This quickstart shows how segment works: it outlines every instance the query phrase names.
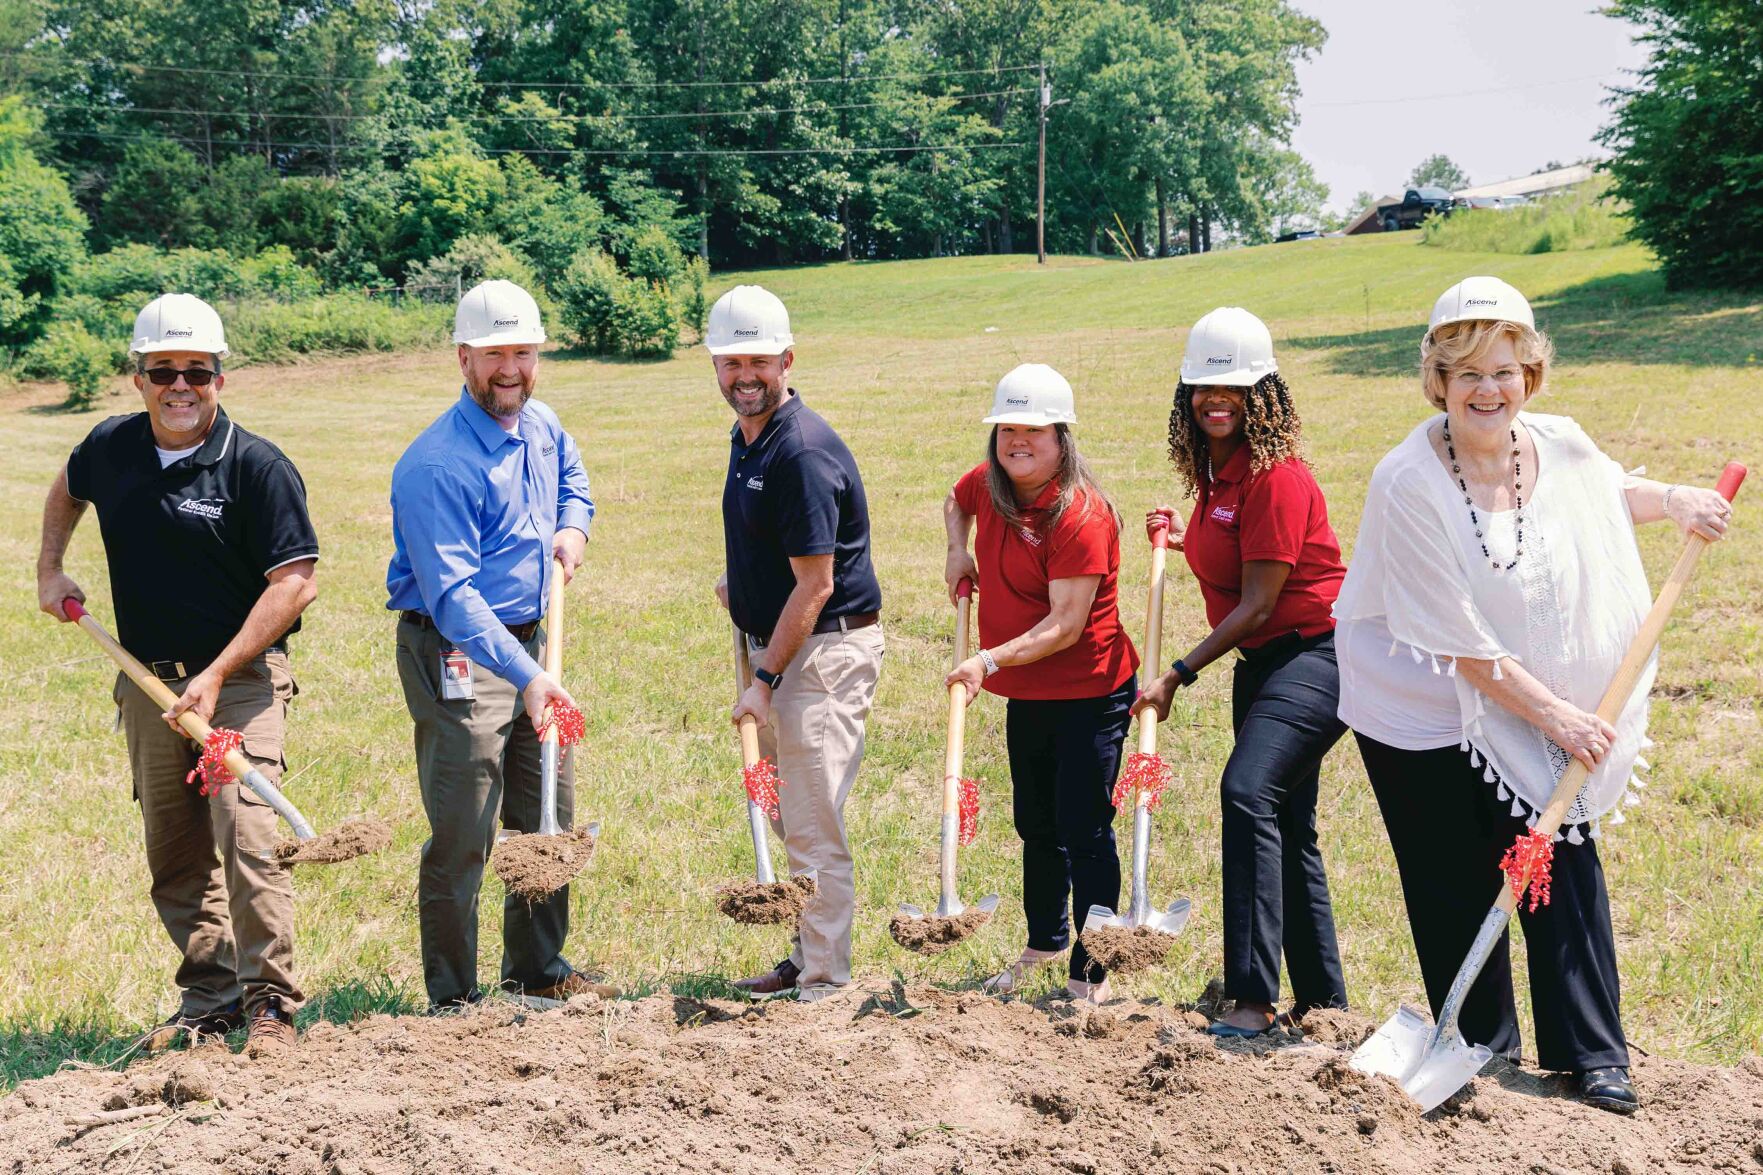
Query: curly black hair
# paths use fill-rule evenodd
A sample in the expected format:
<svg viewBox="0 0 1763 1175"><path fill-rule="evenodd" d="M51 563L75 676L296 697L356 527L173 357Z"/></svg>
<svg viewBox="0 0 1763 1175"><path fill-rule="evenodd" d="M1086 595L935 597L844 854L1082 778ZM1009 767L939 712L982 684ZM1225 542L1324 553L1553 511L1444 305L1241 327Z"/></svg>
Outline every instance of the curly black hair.
<svg viewBox="0 0 1763 1175"><path fill-rule="evenodd" d="M1244 430L1249 447L1252 472L1260 472L1294 456L1302 461L1301 423L1289 390L1277 372L1271 372L1246 389ZM1208 477L1209 454L1194 416L1192 401L1196 386L1183 382L1176 384L1168 431L1168 455L1186 483L1186 496L1194 496L1200 484Z"/></svg>

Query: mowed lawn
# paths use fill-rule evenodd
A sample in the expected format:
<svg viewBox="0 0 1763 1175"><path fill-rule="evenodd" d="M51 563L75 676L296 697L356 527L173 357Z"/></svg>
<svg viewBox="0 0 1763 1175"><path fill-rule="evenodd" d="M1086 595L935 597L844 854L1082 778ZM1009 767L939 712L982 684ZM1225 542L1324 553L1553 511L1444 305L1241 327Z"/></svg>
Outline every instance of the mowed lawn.
<svg viewBox="0 0 1763 1175"><path fill-rule="evenodd" d="M1170 396L1187 325L1216 304L1242 304L1270 321L1338 533L1351 551L1369 470L1426 412L1413 367L1432 298L1463 275L1493 272L1528 292L1559 347L1560 368L1536 409L1573 415L1617 459L1662 480L1710 483L1729 457L1763 462L1763 299L1667 294L1638 247L1529 257L1445 253L1404 236L1310 242L1137 264L1077 259L974 258L717 275L716 287L759 279L788 301L799 341L795 385L847 438L866 476L889 645L863 773L847 811L858 864L858 982L905 978L971 984L1021 947L1020 879L998 700L983 697L969 713L968 768L984 785L979 842L961 856L962 894L1003 893L1000 915L969 943L932 962L899 950L885 926L899 902L933 903L945 668L953 618L943 592L941 502L951 481L980 457L992 383L1018 361L1051 362L1077 387L1081 444L1126 518L1121 597L1130 631L1141 641L1148 548L1135 521L1149 505L1180 500L1164 450ZM582 445L599 509L585 574L570 590L566 680L587 708L588 737L578 756L578 818L604 822L598 855L574 890L570 959L639 992L664 984L704 986L769 965L786 949L781 931L735 926L714 911L713 888L751 874L733 730L729 627L710 590L723 562L719 502L730 420L700 347L658 364L608 363L548 354L539 388ZM4 609L0 611L0 1038L5 1080L47 1071L67 1055L116 1056L119 1039L174 1006L174 954L153 914L121 736L113 731L112 670L86 638L36 613L33 569L41 495L69 449L101 416L140 407L128 390L90 414L49 410L57 391L36 387L0 400ZM415 893L417 852L425 834L383 587L389 540L388 474L403 446L457 395L451 352L236 370L223 396L238 422L279 442L304 472L323 549L319 598L296 641L289 793L321 827L362 812L395 824L391 850L361 862L299 872L299 968L317 1009L334 1016L420 999ZM1668 632L1653 707L1654 767L1646 803L1604 838L1631 1038L1650 1053L1727 1061L1758 1050L1763 1033L1763 731L1759 731L1763 513L1742 500L1735 540L1708 556ZM1195 914L1166 967L1118 984L1129 995L1191 1000L1221 967L1217 779L1231 745L1226 664L1182 697L1162 739L1178 780L1155 822L1150 881L1156 901L1190 895ZM1375 1016L1423 999L1391 856L1350 738L1328 757L1319 816L1352 998ZM1180 559L1173 561L1163 648L1177 656L1205 631L1199 597ZM101 620L113 615L95 519L85 522L68 561ZM482 975L497 973L501 886L485 881ZM1646 563L1657 582L1680 542L1668 524L1644 532ZM151 564L121 569L126 577L177 573Z"/></svg>

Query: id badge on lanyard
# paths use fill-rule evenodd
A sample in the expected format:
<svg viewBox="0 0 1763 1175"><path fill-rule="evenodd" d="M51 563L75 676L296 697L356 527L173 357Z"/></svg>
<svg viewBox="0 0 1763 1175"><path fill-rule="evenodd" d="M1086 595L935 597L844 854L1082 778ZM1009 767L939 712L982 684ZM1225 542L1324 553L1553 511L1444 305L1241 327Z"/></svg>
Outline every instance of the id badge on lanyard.
<svg viewBox="0 0 1763 1175"><path fill-rule="evenodd" d="M471 661L463 651L453 647L443 647L440 652L440 677L443 700L473 700L475 696Z"/></svg>

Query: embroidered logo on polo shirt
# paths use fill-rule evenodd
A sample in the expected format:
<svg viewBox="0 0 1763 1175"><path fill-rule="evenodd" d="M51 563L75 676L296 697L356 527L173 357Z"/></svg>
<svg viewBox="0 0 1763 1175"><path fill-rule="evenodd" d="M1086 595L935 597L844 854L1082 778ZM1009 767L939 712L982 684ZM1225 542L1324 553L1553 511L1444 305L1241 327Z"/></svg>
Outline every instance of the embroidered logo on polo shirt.
<svg viewBox="0 0 1763 1175"><path fill-rule="evenodd" d="M542 446L541 451L541 456L548 456L554 454L556 450L553 444L548 443Z"/></svg>
<svg viewBox="0 0 1763 1175"><path fill-rule="evenodd" d="M1042 544L1042 538L1031 528L1026 526L1019 528L1019 534L1021 538L1031 546L1038 547Z"/></svg>
<svg viewBox="0 0 1763 1175"><path fill-rule="evenodd" d="M1210 516L1212 520L1222 523L1234 523L1237 507L1221 505L1213 509Z"/></svg>
<svg viewBox="0 0 1763 1175"><path fill-rule="evenodd" d="M224 499L193 499L180 502L176 508L179 513L193 515L213 521L221 521Z"/></svg>
<svg viewBox="0 0 1763 1175"><path fill-rule="evenodd" d="M763 478L760 476L751 476L746 483L746 487L753 490L763 490L764 486Z"/></svg>

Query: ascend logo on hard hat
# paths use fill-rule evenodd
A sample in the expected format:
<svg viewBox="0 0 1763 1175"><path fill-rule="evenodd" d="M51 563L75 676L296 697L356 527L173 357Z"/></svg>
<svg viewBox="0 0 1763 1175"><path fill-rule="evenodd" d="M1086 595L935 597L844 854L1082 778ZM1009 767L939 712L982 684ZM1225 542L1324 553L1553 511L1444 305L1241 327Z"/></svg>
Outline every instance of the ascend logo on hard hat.
<svg viewBox="0 0 1763 1175"><path fill-rule="evenodd" d="M184 328L172 327L166 329L162 332L164 337L168 338L177 337L192 337L194 333L193 328Z"/></svg>
<svg viewBox="0 0 1763 1175"><path fill-rule="evenodd" d="M1006 396L1005 403L1010 406L1023 407L1029 406L1030 402L1029 398L1025 397L1014 397Z"/></svg>
<svg viewBox="0 0 1763 1175"><path fill-rule="evenodd" d="M520 321L518 317L510 318L494 319L493 326L499 328L512 327L516 327L520 325Z"/></svg>
<svg viewBox="0 0 1763 1175"><path fill-rule="evenodd" d="M761 331L756 327L746 328L738 327L731 332L736 337L757 337Z"/></svg>
<svg viewBox="0 0 1763 1175"><path fill-rule="evenodd" d="M1217 356L1210 357L1206 360L1206 364L1210 366L1232 366L1234 363L1234 357L1229 355Z"/></svg>
<svg viewBox="0 0 1763 1175"><path fill-rule="evenodd" d="M1499 306L1499 299L1485 298L1471 298L1465 300L1465 307L1490 306Z"/></svg>

